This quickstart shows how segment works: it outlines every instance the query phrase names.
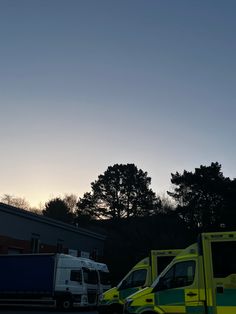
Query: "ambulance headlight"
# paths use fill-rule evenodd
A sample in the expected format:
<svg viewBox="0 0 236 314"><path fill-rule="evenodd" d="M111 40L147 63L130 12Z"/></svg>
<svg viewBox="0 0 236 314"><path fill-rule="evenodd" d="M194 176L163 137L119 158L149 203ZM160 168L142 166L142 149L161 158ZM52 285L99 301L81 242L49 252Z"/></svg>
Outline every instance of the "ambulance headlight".
<svg viewBox="0 0 236 314"><path fill-rule="evenodd" d="M103 294L99 294L98 299L98 300L100 303L103 299Z"/></svg>

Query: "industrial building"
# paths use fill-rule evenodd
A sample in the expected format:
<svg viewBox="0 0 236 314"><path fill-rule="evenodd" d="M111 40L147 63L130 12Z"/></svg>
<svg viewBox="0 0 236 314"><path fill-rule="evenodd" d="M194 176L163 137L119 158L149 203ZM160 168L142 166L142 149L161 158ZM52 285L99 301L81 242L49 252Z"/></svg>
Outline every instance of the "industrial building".
<svg viewBox="0 0 236 314"><path fill-rule="evenodd" d="M91 230L71 225L40 215L2 203L0 203L0 254L42 253L54 252L70 254L76 256L89 257L98 260L102 260L104 247L105 235L95 232Z"/></svg>

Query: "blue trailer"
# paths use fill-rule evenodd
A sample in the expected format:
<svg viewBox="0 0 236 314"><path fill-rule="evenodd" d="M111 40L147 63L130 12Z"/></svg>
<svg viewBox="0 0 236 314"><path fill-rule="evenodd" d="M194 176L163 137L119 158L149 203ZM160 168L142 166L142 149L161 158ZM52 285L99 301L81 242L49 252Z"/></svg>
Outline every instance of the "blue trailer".
<svg viewBox="0 0 236 314"><path fill-rule="evenodd" d="M21 254L17 255L0 255L0 305L20 305L33 306L31 305L58 307L67 310L73 307L81 307L96 306L98 301L100 290L100 286L98 272L95 261L90 260L63 254Z"/></svg>
<svg viewBox="0 0 236 314"><path fill-rule="evenodd" d="M0 299L13 297L18 298L23 297L29 296L28 297L40 298L44 296L50 296L54 294L54 283L56 264L56 255L52 254L45 254L37 255L31 254L33 255L6 255L0 256Z"/></svg>

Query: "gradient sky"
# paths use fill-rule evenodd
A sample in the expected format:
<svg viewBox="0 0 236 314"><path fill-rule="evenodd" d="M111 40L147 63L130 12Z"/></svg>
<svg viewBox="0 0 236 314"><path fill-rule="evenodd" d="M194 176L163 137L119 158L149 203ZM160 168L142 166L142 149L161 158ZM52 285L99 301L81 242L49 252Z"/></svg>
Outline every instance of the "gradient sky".
<svg viewBox="0 0 236 314"><path fill-rule="evenodd" d="M221 163L224 176L236 177L236 147L235 143L236 125L236 0L197 0L27 0L0 0L0 195L9 194L25 198L33 207L45 202L51 198L71 193L81 196L90 190L90 184L111 165L118 163L134 163L152 177L151 188L159 194L171 189L171 172L193 171L202 164L209 165L212 161Z"/></svg>

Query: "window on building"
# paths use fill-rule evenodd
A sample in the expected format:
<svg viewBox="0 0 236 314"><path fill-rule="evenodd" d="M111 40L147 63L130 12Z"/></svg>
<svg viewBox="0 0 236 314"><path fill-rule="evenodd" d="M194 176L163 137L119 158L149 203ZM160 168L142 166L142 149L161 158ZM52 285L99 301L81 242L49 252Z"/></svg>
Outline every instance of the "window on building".
<svg viewBox="0 0 236 314"><path fill-rule="evenodd" d="M39 234L32 234L31 241L31 253L37 253L39 252L40 236Z"/></svg>
<svg viewBox="0 0 236 314"><path fill-rule="evenodd" d="M17 254L21 254L22 253L22 249L21 248L9 247L8 248L8 253L9 255L14 254L12 255Z"/></svg>
<svg viewBox="0 0 236 314"><path fill-rule="evenodd" d="M57 244L57 253L63 253L63 242L65 242L61 239L58 239Z"/></svg>

